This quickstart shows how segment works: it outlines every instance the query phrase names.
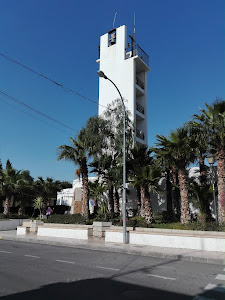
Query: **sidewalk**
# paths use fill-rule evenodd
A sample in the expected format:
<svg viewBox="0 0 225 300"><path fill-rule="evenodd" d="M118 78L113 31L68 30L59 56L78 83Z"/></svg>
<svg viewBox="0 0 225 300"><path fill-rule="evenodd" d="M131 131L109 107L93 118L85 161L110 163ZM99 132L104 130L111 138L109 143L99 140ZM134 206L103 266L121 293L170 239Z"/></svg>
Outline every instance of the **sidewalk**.
<svg viewBox="0 0 225 300"><path fill-rule="evenodd" d="M52 245L70 247L82 249L87 249L105 251L122 253L138 255L154 257L163 258L168 258L176 260L180 260L197 262L208 263L223 265L225 258L225 254L221 252L203 251L184 249L179 249L159 247L140 245L134 245L114 243L105 242L102 238L89 238L89 240L80 240L64 238L40 237L34 234L21 235L17 235L15 230L10 231L0 231L0 240L21 241L19 242L34 243Z"/></svg>

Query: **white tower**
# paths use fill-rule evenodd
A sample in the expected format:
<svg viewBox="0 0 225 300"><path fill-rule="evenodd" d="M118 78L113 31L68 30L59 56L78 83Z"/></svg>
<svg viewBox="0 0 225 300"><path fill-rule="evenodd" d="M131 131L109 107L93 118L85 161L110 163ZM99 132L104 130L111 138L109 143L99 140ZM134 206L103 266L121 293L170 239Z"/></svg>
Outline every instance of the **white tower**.
<svg viewBox="0 0 225 300"><path fill-rule="evenodd" d="M103 71L107 77L111 79L117 86L120 91L126 106L131 113L131 119L134 123L135 133L134 137L137 143L148 144L147 115L147 72L150 70L149 65L149 56L141 49L132 36L129 36L130 40L129 45L127 42L127 30L126 26L121 26L121 27L114 29L100 37L100 57L97 61L99 64L99 70ZM118 93L114 86L107 80L103 78L99 78L99 115L101 115L105 109L105 107L119 97Z"/></svg>

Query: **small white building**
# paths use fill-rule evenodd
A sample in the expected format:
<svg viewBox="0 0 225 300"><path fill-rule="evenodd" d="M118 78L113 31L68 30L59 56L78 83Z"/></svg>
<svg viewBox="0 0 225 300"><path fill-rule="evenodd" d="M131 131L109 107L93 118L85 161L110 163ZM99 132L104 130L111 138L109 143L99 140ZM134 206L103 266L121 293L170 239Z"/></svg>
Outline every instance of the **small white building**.
<svg viewBox="0 0 225 300"><path fill-rule="evenodd" d="M82 204L82 182L77 179L73 181L73 188L65 189L57 193L57 205L65 205L70 207L70 213L73 214L80 213ZM153 210L166 210L166 204L165 183L165 179L161 179L159 184L164 192L160 195L151 192L151 198L152 202ZM127 197L127 208L128 212L132 213L133 209L137 209L137 193L135 188L131 186L128 186ZM100 200L108 202L108 193L105 191ZM122 191L119 191L120 197L120 207L122 207ZM94 182L98 177L89 177L89 181ZM91 212L91 208L92 210L91 204L93 199L90 199L89 208Z"/></svg>
<svg viewBox="0 0 225 300"><path fill-rule="evenodd" d="M131 113L131 121L133 121L135 132L134 138L137 142L148 145L147 110L147 72L150 70L149 65L149 57L136 42L134 35L127 37L127 26L122 26L112 30L101 36L100 41L100 56L97 62L99 65L99 70L103 71L107 77L113 81L120 91L126 106ZM106 106L119 98L118 92L109 80L105 80L104 78L99 78L99 116L104 112Z"/></svg>

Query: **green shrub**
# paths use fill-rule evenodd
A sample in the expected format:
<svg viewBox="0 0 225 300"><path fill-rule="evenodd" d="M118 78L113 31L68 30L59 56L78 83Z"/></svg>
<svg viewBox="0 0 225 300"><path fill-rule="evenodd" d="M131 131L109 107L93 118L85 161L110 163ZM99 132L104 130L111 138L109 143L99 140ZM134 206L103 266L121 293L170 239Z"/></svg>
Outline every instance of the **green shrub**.
<svg viewBox="0 0 225 300"><path fill-rule="evenodd" d="M5 215L2 213L0 215L0 219L27 219L30 218L26 215L11 214Z"/></svg>
<svg viewBox="0 0 225 300"><path fill-rule="evenodd" d="M181 224L180 222L168 223L157 223L147 224L144 218L140 217L135 217L131 218L127 218L126 225L129 227L133 227L154 228L168 229L185 230L189 230L210 231L220 231L225 232L225 224L220 225L219 223L215 222L204 222L206 223L198 222L191 222L187 224ZM121 219L120 221L113 225L122 226L123 224L123 220Z"/></svg>
<svg viewBox="0 0 225 300"><path fill-rule="evenodd" d="M164 221L163 211L154 211L153 214L153 219L155 223L163 223Z"/></svg>
<svg viewBox="0 0 225 300"><path fill-rule="evenodd" d="M120 221L120 217L116 217L115 214L111 213L101 214L99 211L96 217L94 217L93 221L106 222L112 222L113 225L115 225Z"/></svg>
<svg viewBox="0 0 225 300"><path fill-rule="evenodd" d="M148 224L147 224L144 218L139 216L135 217L129 218L126 219L126 226L129 227L139 227L148 228L152 226ZM118 221L120 222L113 224L119 226L123 226L123 220L121 219Z"/></svg>
<svg viewBox="0 0 225 300"><path fill-rule="evenodd" d="M87 224L86 220L85 219L81 214L70 215L66 214L64 215L52 214L48 219L44 220L47 223L51 223L68 224ZM90 224L90 222L87 223Z"/></svg>
<svg viewBox="0 0 225 300"><path fill-rule="evenodd" d="M193 222L186 224L182 224L178 222L176 223L167 223L155 224L151 224L151 227L154 228L170 229L185 230L190 230L209 231L225 231L225 224L221 225L218 224L220 223L214 222L209 222L203 223L197 222Z"/></svg>
<svg viewBox="0 0 225 300"><path fill-rule="evenodd" d="M169 211L154 211L153 214L153 219L155 223L164 223L176 221L174 220L174 216L173 214L168 212Z"/></svg>

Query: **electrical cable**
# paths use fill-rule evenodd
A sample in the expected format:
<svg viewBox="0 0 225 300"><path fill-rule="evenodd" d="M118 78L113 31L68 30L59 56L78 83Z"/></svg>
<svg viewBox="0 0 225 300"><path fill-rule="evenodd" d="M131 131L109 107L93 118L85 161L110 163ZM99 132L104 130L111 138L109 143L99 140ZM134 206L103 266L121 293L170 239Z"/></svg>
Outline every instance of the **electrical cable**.
<svg viewBox="0 0 225 300"><path fill-rule="evenodd" d="M46 124L52 127L65 133L66 133L66 134L71 136L71 134L57 127L55 127L55 126L48 123L36 117L31 114L30 114L27 112L26 112L23 110L7 102L0 98L0 102L1 101L10 106L30 116L37 120L41 121L42 122L45 124Z"/></svg>
<svg viewBox="0 0 225 300"><path fill-rule="evenodd" d="M38 72L27 66L9 57L2 53L0 53L0 57L1 56L7 60L16 64L39 76L51 82L59 87L61 87L64 91L73 93L74 94L84 99L96 104L105 108L108 108L105 106L100 104L96 101L89 98L77 92L72 89L65 87L63 84L59 83L43 74Z"/></svg>
<svg viewBox="0 0 225 300"><path fill-rule="evenodd" d="M73 131L78 132L79 132L79 131L61 122L38 110L32 107L17 99L7 94L0 90L0 94L4 96L20 105L21 105L42 116L52 121Z"/></svg>

